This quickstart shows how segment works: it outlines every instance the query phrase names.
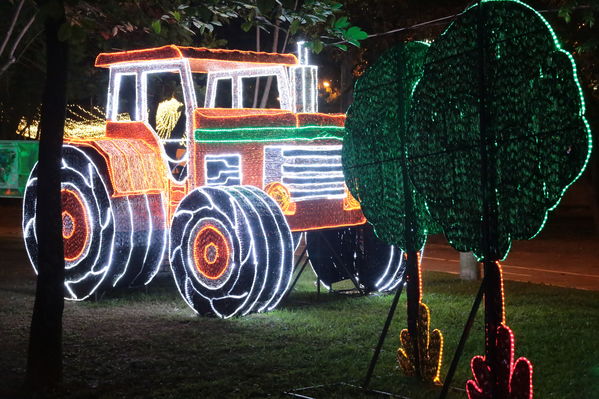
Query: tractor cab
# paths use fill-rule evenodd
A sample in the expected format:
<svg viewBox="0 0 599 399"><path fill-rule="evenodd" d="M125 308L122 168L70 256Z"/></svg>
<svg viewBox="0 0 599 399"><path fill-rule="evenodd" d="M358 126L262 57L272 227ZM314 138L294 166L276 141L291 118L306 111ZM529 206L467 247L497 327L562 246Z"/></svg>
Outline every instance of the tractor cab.
<svg viewBox="0 0 599 399"><path fill-rule="evenodd" d="M258 78L273 77L279 109L294 113L317 113L317 67L307 64L307 51L300 42L298 46L299 58L292 54L286 54L233 50L184 47L172 45L148 49L99 54L94 65L109 68L110 72L106 110L107 136L111 136L111 131L123 131L113 125L125 122L142 122L147 129L137 127L136 131L154 136L160 143L167 161L171 179L182 183L188 175L188 150L193 134L193 115L198 106L198 98L205 108L225 108L246 109L246 114L261 114L264 110L250 110L254 90L247 90L257 84ZM227 115L230 111L222 110L220 114Z"/></svg>

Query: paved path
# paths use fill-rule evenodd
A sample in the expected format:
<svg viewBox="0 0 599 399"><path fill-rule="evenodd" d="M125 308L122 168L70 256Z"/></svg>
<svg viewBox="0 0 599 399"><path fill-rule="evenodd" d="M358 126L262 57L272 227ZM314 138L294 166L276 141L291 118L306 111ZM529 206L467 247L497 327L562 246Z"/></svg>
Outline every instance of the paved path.
<svg viewBox="0 0 599 399"><path fill-rule="evenodd" d="M593 231L589 219L554 219L539 236L532 240L514 242L507 258L502 262L504 278L508 280L547 284L557 286L599 291L599 236ZM433 236L426 245L422 264L424 269L459 274L459 253L448 245L443 236Z"/></svg>
<svg viewBox="0 0 599 399"><path fill-rule="evenodd" d="M528 282L599 291L599 262L590 267L586 264L577 263L574 257L560 261L563 256L555 258L543 264L539 264L536 259L532 258L533 254L529 253L512 251L510 255L502 264L504 279ZM447 245L441 244L428 244L423 259L423 270L438 271L459 274L460 270L459 259L459 253Z"/></svg>

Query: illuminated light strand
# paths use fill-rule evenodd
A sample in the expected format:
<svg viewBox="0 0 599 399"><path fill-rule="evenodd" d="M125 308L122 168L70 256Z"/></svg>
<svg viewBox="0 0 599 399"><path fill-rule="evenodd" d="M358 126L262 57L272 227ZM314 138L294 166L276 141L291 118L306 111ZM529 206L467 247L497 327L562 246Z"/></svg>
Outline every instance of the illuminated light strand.
<svg viewBox="0 0 599 399"><path fill-rule="evenodd" d="M346 184L344 184L345 196L343 200L343 210L346 211L356 210L360 210L361 208L360 202L356 200L348 189Z"/></svg>
<svg viewBox="0 0 599 399"><path fill-rule="evenodd" d="M110 67L110 76L107 109L107 120L116 121L114 116L118 109L120 84L121 77L127 75L135 75L136 87L136 109L134 121L143 122L151 133L156 134L147 123L148 119L147 88L147 79L149 74L175 72L179 74L185 107L186 123L183 137L191 138L192 126L191 116L196 106L197 102L192 84L192 77L189 63L186 58L176 61L169 60L160 62L155 62L150 65L142 63L125 63ZM177 159L167 156L164 146L160 144L159 148L166 168L171 172L175 166L181 166L184 171L188 158L187 151L184 151L183 155ZM178 183L185 181L187 177L187 173L182 173L176 176L172 173L168 173L168 178ZM185 147L189 148L188 142Z"/></svg>
<svg viewBox="0 0 599 399"><path fill-rule="evenodd" d="M134 250L134 217L133 212L131 207L131 203L128 197L124 197L126 204L127 210L129 217L126 219L129 223L129 227L130 231L129 236L129 244L127 250L127 257L122 268L122 271L114 276L112 286L115 287L119 281L127 272L128 267Z"/></svg>
<svg viewBox="0 0 599 399"><path fill-rule="evenodd" d="M440 374L442 362L444 338L440 330L436 329L430 332L430 310L426 304L419 302L419 318L417 321L417 334L414 338L407 329L402 330L400 334L400 340L402 345L397 351L397 360L405 375L414 376L416 373L414 357L418 357L421 375L425 380L430 381L436 384L440 384ZM414 339L418 340L418 353L415 353L414 344Z"/></svg>
<svg viewBox="0 0 599 399"><path fill-rule="evenodd" d="M74 218L69 212L65 211L62 212L62 216L63 234L62 232L63 239L68 239L72 237L77 227L77 223L75 222Z"/></svg>
<svg viewBox="0 0 599 399"><path fill-rule="evenodd" d="M204 157L204 177L206 185L212 186L216 186L241 184L243 177L241 171L241 154L225 153L220 154L209 154ZM222 168L218 165L225 165Z"/></svg>
<svg viewBox="0 0 599 399"><path fill-rule="evenodd" d="M490 78L486 86L497 94L488 97L496 111L495 126L492 130L498 135L496 142L499 168L496 173L499 179L512 181L521 179L530 183L523 186L519 184L500 184L496 196L501 211L499 224L504 227L500 236L497 259L506 259L512 239L533 239L544 226L551 211L558 205L566 190L578 179L588 163L592 142L576 68L572 56L563 49L548 22L536 11L520 1L484 1L481 6L488 12L488 22L485 34L491 46L488 58ZM456 80L457 75L461 83L446 90L454 91L472 86L468 76L476 76L476 66L463 70L464 62L448 55L464 56L463 48L475 49L477 12L474 5L461 15L432 46L428 64L430 75L419 83L415 96L419 97L423 116L437 106L430 101L443 103L449 92L432 95L430 89L437 81ZM462 196L473 198L469 193L472 189L449 184L441 197L428 199L433 212L446 215L445 198L453 197L458 205ZM471 142L473 136L462 128L453 128L470 124L470 120L462 120L455 126L449 115L439 114L452 129L455 137L445 147L453 152L454 145L462 141ZM445 232L453 246L469 251L465 242L470 233L479 230L469 222L468 227L454 228ZM437 176L426 186L439 187L446 184ZM431 133L430 118L415 119L426 124L427 138ZM514 135L514 125L522 125L524 134ZM493 57L496 48L512 50ZM545 155L539 158L528 151L530 145L536 148L534 152ZM475 247L474 252L479 259L483 258L482 250ZM460 78L452 63L461 64ZM446 156L438 156L436 162L445 163ZM527 57L515 57L515 48ZM534 143L523 140L526 136L535 137ZM418 160L414 159L413 169L418 170ZM431 152L439 154L440 148L431 148ZM526 207L526 212L515 212L522 206ZM427 179L412 176L415 182ZM424 143L415 136L414 143ZM452 226L460 226L459 221L453 221ZM506 83L497 85L497 78ZM451 189L462 194L453 195ZM423 186L422 192L431 192ZM509 154L519 154L517 159Z"/></svg>
<svg viewBox="0 0 599 399"><path fill-rule="evenodd" d="M239 109L229 108L199 108L194 110L193 116L195 128L201 129L222 128L278 127L334 126L337 127L343 127L346 119L345 114L303 113L295 113L285 110L270 108L263 109L251 108L243 108Z"/></svg>
<svg viewBox="0 0 599 399"><path fill-rule="evenodd" d="M448 225L456 226L446 232L453 246L462 250L473 250L477 257L490 262L507 257L512 240L534 238L545 225L549 212L557 206L567 189L581 174L588 162L591 144L590 130L585 115L585 106L572 57L562 49L553 30L541 15L520 1L486 1L468 9L440 38L440 44L433 45L436 57L431 55L430 76L419 84L422 110L438 109L449 98L460 98L455 108L472 106L453 93L428 91L440 81L451 81L455 83L449 90L458 87L465 91L472 87L471 78L477 76L481 65L453 57L446 58L446 62L438 62L460 48L480 52L480 39L489 42L486 64L485 100L490 114L488 134L493 135L488 140L492 146L489 170L494 171L490 177L484 175L490 182L488 192L495 197L491 202L493 215L498 219L491 223L493 242L487 242L492 251L480 245L480 221L476 215L470 220L460 220L464 201L452 189L465 196L470 209L479 208L482 198L473 203L468 190L481 190L475 183L471 189L454 183L459 181L472 183L471 176L480 179L480 165L471 165L474 175L462 166L452 171L459 176L433 176L436 182L426 182L434 191L434 186L446 186L449 190L429 198L430 209L443 217L449 213L444 209L445 198L451 198L456 204L455 214L447 218ZM505 364L511 367L513 359L513 334L492 322L486 326L488 350L485 358L476 357L472 362L472 370L476 381L467 385L469 397L532 397L532 365L524 359L519 366L528 379L522 388L516 390L511 387L513 372L506 373ZM454 140L441 139L447 152L458 152L460 142L480 141L480 129L468 127L479 125L475 114L460 121L462 128L453 132ZM497 295L496 291L501 292L501 304L495 297L489 304L490 319L505 320L502 273L499 264L496 277L492 264L487 264L495 280L485 295ZM431 135L431 126L453 126L452 116L437 112L433 125L424 119L427 138ZM490 374L499 383L487 389L489 382L483 374ZM486 358L496 352L502 357L508 347L510 358ZM477 23L486 15L482 39ZM461 67L460 74L453 74L452 63ZM432 156L427 160L434 171L436 162ZM430 148L426 152L439 154L439 148ZM446 157L439 157L439 163L447 163Z"/></svg>
<svg viewBox="0 0 599 399"><path fill-rule="evenodd" d="M410 313L411 305L417 305L417 314L415 318L415 330L411 330L410 322L408 322L408 329L403 329L400 333L400 347L397 351L397 360L404 374L410 376L418 375L426 381L441 385L440 374L443 356L443 346L444 340L442 332L438 329L430 330L431 322L430 309L422 300L422 274L421 261L424 254L416 252L416 258L415 275L408 274L405 279L408 286L415 277L417 286L415 298L412 290L408 287L408 321L413 317ZM405 261L408 262L408 253L404 252Z"/></svg>
<svg viewBox="0 0 599 399"><path fill-rule="evenodd" d="M128 279L134 265L139 265L138 259L144 259L141 263L143 269L156 252L164 251L158 245L160 237L164 237L166 233L153 235L154 229L148 198L159 198L169 185L164 183L163 188L148 189L148 183L157 182L149 174L156 162L141 164L139 170L135 170L134 159L144 159L150 156L156 158L157 152L153 146L156 141L159 154L168 169L172 170L173 160L183 164L190 159L188 154L173 157L166 154L162 144L171 144L167 141L162 142L152 137L155 133L147 124L147 73L175 72L181 76L186 107L187 131L191 132L190 127L195 101L193 89L188 91L192 67L199 66L188 60L166 60L152 62L152 70L148 72L141 62L121 62L110 67L109 99L107 105L109 124L121 124L115 116L119 108L119 93L123 76L135 76L136 98L135 110L132 114L133 121L138 122L137 129L151 133L144 138L148 148L141 146L127 146L126 142L141 142L139 137L126 138L108 137L103 140L83 140L78 143L84 146L94 148L104 146L104 153L100 155L105 159L109 171L121 169L120 174L116 173L110 177L111 182L128 182L131 192L122 191L111 199L107 211L113 219L118 216L118 227L124 227L123 221L128 220L128 241L115 243L114 234L110 245L111 275L115 266L119 269L116 281ZM241 211L234 207L235 221L243 214L243 219L247 223L250 217L255 222L254 231L251 226L247 229L253 239L253 233L262 231L265 242L263 248L268 261L267 269L279 268L274 273L266 271L264 277L254 273L252 286L254 291L245 289L229 294L230 298L245 299L246 308L233 311L244 314L250 311L272 309L282 296L282 290L290 285L290 277L280 265L291 264L287 245L290 241L289 227L272 199L250 189L235 189L228 194L239 199L230 199ZM276 253L268 244L270 239L264 232L272 230L273 225L279 233L277 243L283 253ZM195 289L190 283L191 279L187 277L180 288L190 303ZM144 234L145 247L135 245L140 227L150 228ZM149 216L146 220L132 221L142 205ZM259 264L257 253L253 248L243 260ZM168 177L173 182L181 182L187 178L186 173ZM210 307L216 311L219 298L210 298ZM121 162L123 168L117 168L110 155ZM253 194L259 199L251 202L246 196ZM89 275L95 274L98 270L91 270L79 282ZM175 249L176 256L181 256L181 250ZM280 234L287 234L289 239L283 239ZM73 292L71 285L67 283L67 288ZM294 116L298 125L300 117ZM156 246L151 248L156 237ZM114 208L112 203L121 205ZM119 207L118 214L113 213ZM186 136L191 140L191 133ZM302 94L306 99L306 91ZM121 261L126 257L124 265ZM100 220L101 227L104 221Z"/></svg>
<svg viewBox="0 0 599 399"><path fill-rule="evenodd" d="M299 127L261 127L251 128L195 129L195 141L202 143L256 142L271 141L289 141L327 139L342 139L344 128L336 126L301 126ZM231 135L227 137L226 133Z"/></svg>
<svg viewBox="0 0 599 399"><path fill-rule="evenodd" d="M115 201L120 201L124 204L125 215L118 216L114 214L112 200L108 196L105 184L96 165L82 150L65 144L63 152L62 170L63 176L72 176L62 182L63 190L76 190L81 193L80 198L86 211L85 218L89 215L94 219L90 226L90 236L87 241L93 245L87 245L83 254L73 261L66 259L65 291L67 299L82 300L90 296L110 280L113 286L126 275L139 270L134 279L128 277L126 283L134 281L145 267L150 267L150 279L157 272L165 245L165 233L153 240L151 232L146 233L146 242L133 243L134 232L141 228L152 226L151 218L142 226L136 220L134 229L132 204L129 197L116 198ZM35 269L35 259L37 255L37 246L34 229L35 225L35 216L31 217L31 202L35 203L35 195L31 192L27 192L24 209L24 235L28 255ZM123 242L116 243L115 225L123 226L123 222L128 226L127 239ZM136 206L145 205L145 211L150 215L148 198L137 197ZM138 253L141 248L145 251L144 257L133 260L133 252ZM32 175L28 184L30 188L36 184L36 178ZM159 254L159 259L152 258L150 266L150 252ZM132 269L133 263L137 269ZM114 250L118 245L118 251Z"/></svg>
<svg viewBox="0 0 599 399"><path fill-rule="evenodd" d="M161 139L168 142L177 141L181 141L181 139L175 140L171 140L169 139L181 115L181 111L179 109L184 105L173 97L160 103L159 102L156 112L156 132Z"/></svg>
<svg viewBox="0 0 599 399"><path fill-rule="evenodd" d="M419 195L407 175L406 150L408 119L411 102L411 93L423 68L424 58L430 46L420 42L408 42L399 44L384 53L358 80L354 92L354 101L348 111L342 156L348 190L359 203L367 219L374 227L378 236L404 250L416 251L424 246L426 239L426 231L432 220L426 211L424 198Z"/></svg>
<svg viewBox="0 0 599 399"><path fill-rule="evenodd" d="M224 49L215 49L191 47L169 45L157 48L133 50L110 53L101 53L96 57L95 66L100 67L106 67L121 63L143 62L148 63L160 62L160 60L192 59L198 61L204 61L206 67L211 66L210 61L214 62L213 68L220 69L227 69L225 65L236 65L251 64L256 65L265 64L287 64L291 65L299 63L296 56L292 54L271 53L265 52L248 51ZM197 70L204 73L207 70L201 70L199 64ZM219 64L218 61L225 62L225 64Z"/></svg>
<svg viewBox="0 0 599 399"><path fill-rule="evenodd" d="M265 289L271 266L270 249L269 243L267 240L267 232L263 224L262 218L260 214L256 209L253 201L249 201L246 196L237 189L233 189L235 193L243 194L237 198L240 204L245 202L245 206L252 210L257 217L258 227L257 231L250 231L250 235L252 238L252 247L254 247L259 239L258 236L264 240L263 247L266 256L261 256L255 250L253 254L255 265L266 265L261 274L256 268L254 275L263 274L261 277L262 282L258 291L257 295L255 295L252 303L248 305L246 309L241 312L241 315L246 315L252 311L258 303ZM246 211L246 215L250 212ZM250 225L252 229L254 228Z"/></svg>
<svg viewBox="0 0 599 399"><path fill-rule="evenodd" d="M162 208L163 213L163 217L161 218L162 224L162 236L159 254L156 258L155 264L152 268L150 273L144 284L145 285L149 284L153 279L159 271L161 263L164 257L165 251L167 247L167 241L168 230L165 219L168 217L163 205L167 202L162 198L162 194L161 193L159 200L158 200ZM148 205L148 214L150 217L150 230L149 241L152 242L151 239L154 233L154 225L151 217L153 213L150 213L150 208ZM147 256L149 252L149 245L144 258L144 264L146 264ZM146 200L147 202L147 195Z"/></svg>
<svg viewBox="0 0 599 399"><path fill-rule="evenodd" d="M100 150L100 154L105 158L108 169L109 179L115 192L115 196L124 196L137 194L160 193L164 191L164 173L163 162L146 142L111 138L107 139L94 140L92 146ZM136 168L130 166L131 162L136 162Z"/></svg>
<svg viewBox="0 0 599 399"><path fill-rule="evenodd" d="M291 195L289 191L286 186L278 182L273 182L265 185L264 190L267 194L267 195L275 200L283 212L284 215L294 215L297 210L297 204L291 199Z"/></svg>
<svg viewBox="0 0 599 399"><path fill-rule="evenodd" d="M279 264L275 268L280 272L272 294L265 302L263 306L257 312L274 309L278 304L291 284L293 270L291 266L293 261L293 254L294 250L293 246L289 247L289 244L293 241L290 230L285 218L279 213L275 213L276 205L272 203L272 199L256 188L248 187L246 189L252 191L265 206L268 211L275 222L280 248ZM282 280L286 280L283 287L281 286Z"/></svg>
<svg viewBox="0 0 599 399"><path fill-rule="evenodd" d="M289 89L289 79L284 66L274 66L270 67L265 67L246 69L237 69L220 71L208 72L206 91L205 108L214 108L216 104L216 93L218 80L230 80L232 84L232 108L236 109L243 108L243 78L257 78L271 76L275 76L276 78L281 109L286 110L292 110L291 93Z"/></svg>
<svg viewBox="0 0 599 399"><path fill-rule="evenodd" d="M346 197L342 167L341 163L335 163L340 157L341 146L336 145L322 146L304 146L291 145L287 146L265 146L264 151L264 186L275 182L282 183L289 191L293 201L301 201L319 199L341 199ZM333 177L339 177L340 181L329 181ZM328 182L318 182L318 179L328 179ZM324 163L325 159L329 161Z"/></svg>
<svg viewBox="0 0 599 399"><path fill-rule="evenodd" d="M509 327L502 323L497 327L497 355L498 359L495 363L501 365L502 369L496 385L492 387L487 380L487 376L491 371L491 363L483 356L476 356L472 358L470 364L471 370L474 380L468 380L466 386L468 398L487 398L494 394L500 397L513 397L533 399L533 368L532 364L528 359L521 357L514 361L515 345L515 341L513 333Z"/></svg>
<svg viewBox="0 0 599 399"><path fill-rule="evenodd" d="M66 114L64 132L64 138L98 138L105 136L105 129L104 110L97 106L91 107L89 111L77 104L68 104L66 108ZM24 118L22 118L17 128L17 133L27 138L36 139L39 137L39 114L36 114L30 123ZM122 113L117 115L117 119L121 120L127 119L127 114Z"/></svg>
<svg viewBox="0 0 599 399"><path fill-rule="evenodd" d="M195 265L197 269L202 275L211 280L216 280L224 275L229 264L229 248L226 237L213 225L205 224L195 236L193 246L193 256ZM207 253L210 248L214 248L214 253L211 260L207 257ZM216 266L214 266L219 260L219 256L221 260ZM204 268L204 263L209 266ZM203 241L209 240L207 244ZM219 244L215 243L215 239Z"/></svg>

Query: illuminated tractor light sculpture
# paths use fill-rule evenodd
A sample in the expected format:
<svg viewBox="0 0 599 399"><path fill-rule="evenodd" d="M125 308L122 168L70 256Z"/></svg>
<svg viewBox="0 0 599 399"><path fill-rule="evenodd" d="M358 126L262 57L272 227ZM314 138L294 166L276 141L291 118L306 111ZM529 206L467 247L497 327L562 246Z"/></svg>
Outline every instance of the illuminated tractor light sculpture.
<svg viewBox="0 0 599 399"><path fill-rule="evenodd" d="M110 70L104 137L66 139L63 147L62 188L66 270L65 295L68 299L84 299L99 289L149 284L167 255L177 285L185 301L199 314L226 317L274 309L289 286L293 265L294 238L307 231L308 249L314 268L326 284L352 277L364 291L392 290L401 280L403 269L400 250L376 241L357 203L346 188L341 163L341 146L346 115L317 113L317 67L307 64L307 52L299 45L300 58L286 54L171 46L98 55L96 65ZM183 107L176 112L181 135L167 137L157 134L151 111L157 96L151 84L155 76L176 82ZM275 77L280 109L243 109L243 81L264 76ZM24 198L23 222L25 245L35 269L37 262L37 237L35 229L37 171L33 169ZM216 108L223 83L230 83L232 108ZM195 88L202 74L206 83L204 107L198 109ZM340 272L339 261L343 256L354 263ZM124 110L129 113L131 121L118 118ZM333 240L343 238L341 247ZM133 94L127 97L127 86Z"/></svg>

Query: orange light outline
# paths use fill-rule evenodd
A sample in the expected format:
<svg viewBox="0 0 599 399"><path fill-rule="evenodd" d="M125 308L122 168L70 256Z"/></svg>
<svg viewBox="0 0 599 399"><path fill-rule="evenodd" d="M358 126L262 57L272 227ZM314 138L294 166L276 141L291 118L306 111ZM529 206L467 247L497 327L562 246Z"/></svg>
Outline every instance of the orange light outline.
<svg viewBox="0 0 599 399"><path fill-rule="evenodd" d="M363 217L359 222L355 223L349 223L333 225L315 226L317 227L303 228L291 229L292 232L304 231L308 231L324 229L328 229L346 227L350 227L362 225L366 223L367 221L365 217Z"/></svg>
<svg viewBox="0 0 599 399"><path fill-rule="evenodd" d="M215 264L218 259L219 253L218 246L214 243L212 242L210 243L204 247L204 259L207 264ZM212 247L216 248L215 249L214 259L211 261L208 259L207 254L208 250Z"/></svg>
<svg viewBox="0 0 599 399"><path fill-rule="evenodd" d="M62 219L64 220L65 215L69 218L70 218L72 225L71 233L69 235L65 236L64 231L64 222L63 225L62 234L63 240L71 238L75 232L77 225L75 219L71 213L67 211L63 210L62 213Z"/></svg>
<svg viewBox="0 0 599 399"><path fill-rule="evenodd" d="M217 280L225 273L228 268L229 264L229 259L230 251L227 238L214 226L209 224L200 229L200 230L196 235L193 246L193 255L195 263L195 269L202 275L210 280ZM212 230L221 238L225 248L225 253L226 263L225 265L217 276L210 276L200 269L199 265L202 263L198 261L201 259L198 253L198 242L199 238L203 235L205 230ZM206 262L209 264L214 264L218 259L219 251L217 251L217 256L213 263ZM202 256L206 261L205 255L205 251L203 251ZM214 242L210 242L207 246L211 244L217 246Z"/></svg>
<svg viewBox="0 0 599 399"><path fill-rule="evenodd" d="M284 215L295 215L297 209L297 205L295 201L291 200L291 195L289 191L285 185L279 182L270 182L264 189L267 195L268 195L275 200L281 209ZM282 205L279 201L280 196L274 197L275 192L281 194L285 201Z"/></svg>
<svg viewBox="0 0 599 399"><path fill-rule="evenodd" d="M110 186L113 191L111 195L112 198L142 194L160 194L166 192L166 184L165 180L167 179L161 155L156 153L157 149L153 147L153 143L149 143L145 140L134 140L123 138L113 138L105 136L105 137L90 140L82 139L71 139L65 140L65 143L74 144L80 146L87 146L95 149L100 156L104 159L110 182ZM116 184L114 167L110 159L108 151L100 146L99 142L104 141L116 142L114 144L118 147L118 140L122 140L134 143L139 143L147 147L156 157L153 162L154 166L158 166L155 175L160 177L158 184L159 188L134 189L129 185L128 189L124 189ZM130 181L137 180L131 173L131 168L127 168L127 170L120 173L125 173L130 176ZM136 148L131 149L140 157L148 155L146 154L141 155ZM124 155L125 162L129 164L129 158ZM138 126L144 122L135 122L134 127ZM142 164L136 164L138 172ZM122 154L124 154L119 147L118 151ZM143 167L143 173L146 174L146 169Z"/></svg>
<svg viewBox="0 0 599 399"><path fill-rule="evenodd" d="M343 199L343 210L345 211L360 210L361 208L359 201L356 200L351 193L348 188L346 184L344 182L344 190L346 194L346 195Z"/></svg>
<svg viewBox="0 0 599 399"><path fill-rule="evenodd" d="M300 63L295 55L290 53L279 53L248 51L227 49L211 49L207 48L186 46L166 45L167 46L107 53L109 52L100 53L96 58L94 65L97 67L109 67L113 65L132 63L140 63L145 62L149 63L160 60L171 60L188 59L191 61L210 61L257 65L296 65ZM213 54L216 58L204 57L194 57L190 54L183 54L184 51L194 51L202 53ZM277 58L281 60L277 61L257 61L249 60L253 57L272 58ZM109 61L112 59L120 59L144 53L149 57L137 59L133 57L118 61ZM226 59L218 58L218 55L238 55L239 59L230 60ZM167 53L163 57L159 57L161 52ZM247 56L247 60L243 59ZM283 62L286 58L287 62Z"/></svg>
<svg viewBox="0 0 599 399"><path fill-rule="evenodd" d="M197 129L200 121L204 120L213 122L219 120L223 121L223 124L242 118L251 118L249 117L263 118L268 122L277 122L284 126L304 127L305 126L332 126L343 127L346 118L345 114L307 113L294 113L288 110L283 110L279 108L266 108L262 109L248 108L196 108L194 111L194 129ZM322 118L322 125L314 123L320 118ZM293 119L293 124L287 122L291 121L285 118ZM224 128L233 128L232 125ZM234 126L238 127L239 123Z"/></svg>

